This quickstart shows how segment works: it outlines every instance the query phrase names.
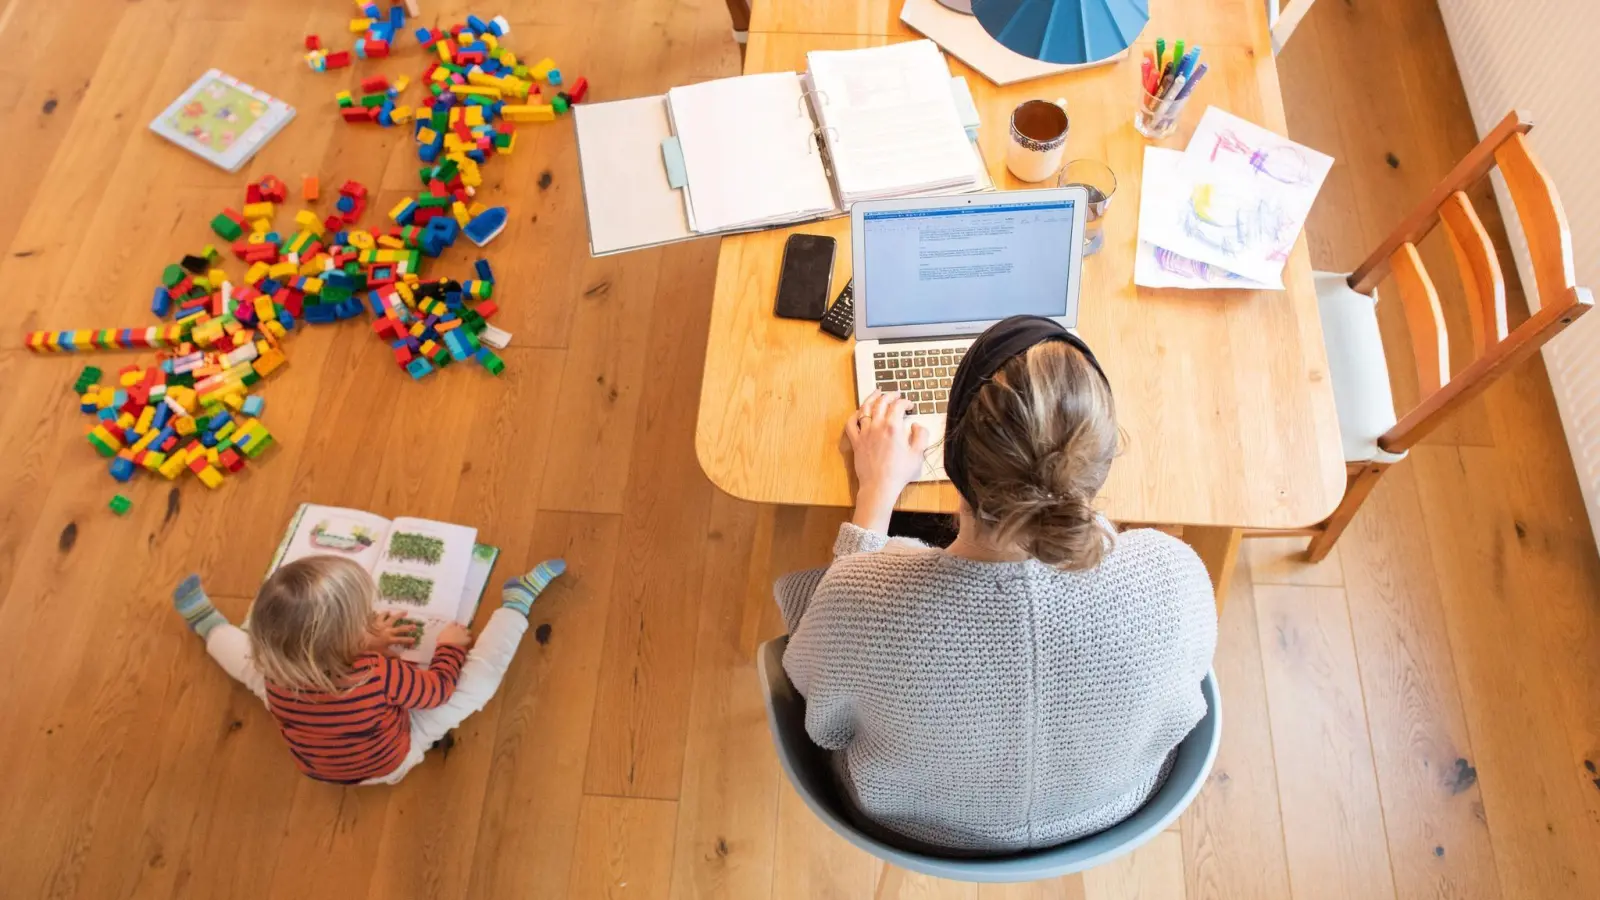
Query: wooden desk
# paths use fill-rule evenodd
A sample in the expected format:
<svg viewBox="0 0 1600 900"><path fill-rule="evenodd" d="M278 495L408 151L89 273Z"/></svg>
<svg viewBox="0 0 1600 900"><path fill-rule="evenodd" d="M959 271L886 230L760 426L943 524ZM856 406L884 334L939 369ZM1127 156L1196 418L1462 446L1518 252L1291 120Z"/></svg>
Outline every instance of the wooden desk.
<svg viewBox="0 0 1600 900"><path fill-rule="evenodd" d="M982 118L981 146L998 187L1021 188L1004 167L1009 112L1022 99L1067 97L1072 120L1067 156L1107 160L1120 182L1107 218L1105 249L1084 263L1079 330L1106 367L1127 441L1102 495L1103 510L1115 520L1220 528L1213 538L1223 550L1236 546L1238 528L1304 527L1330 514L1344 490L1345 472L1307 252L1302 238L1286 269L1286 292L1147 290L1132 285L1143 140L1130 125L1138 71L1134 61L999 89L953 59L951 72L966 75ZM851 344L820 334L814 323L776 319L771 311L782 246L792 230L834 235L840 243L833 283L841 287L851 272L848 217L803 226L725 238L721 247L696 438L699 461L712 482L735 497L766 503L841 506L851 503L848 480L836 448L842 422L855 405ZM1274 60L1252 46L1207 44L1210 74L1168 146L1182 148L1206 104L1216 104L1282 133L1285 129ZM904 36L751 33L745 71L804 70L807 50L878 46ZM901 499L903 509L952 512L958 504L955 489L946 483L912 485ZM1232 557L1225 551L1212 570L1220 578Z"/></svg>

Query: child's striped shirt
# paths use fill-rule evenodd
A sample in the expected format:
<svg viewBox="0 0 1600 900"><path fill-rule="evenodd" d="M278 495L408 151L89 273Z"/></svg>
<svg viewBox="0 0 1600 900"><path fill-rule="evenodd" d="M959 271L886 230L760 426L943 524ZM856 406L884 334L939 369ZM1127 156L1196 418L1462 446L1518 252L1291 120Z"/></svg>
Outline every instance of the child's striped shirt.
<svg viewBox="0 0 1600 900"><path fill-rule="evenodd" d="M411 746L410 709L434 708L446 702L453 693L468 651L460 645L438 645L428 669L421 669L413 663L374 653L358 656L352 688L344 692L292 691L267 683L269 706L302 772L315 779L349 785L390 773L406 758Z"/></svg>

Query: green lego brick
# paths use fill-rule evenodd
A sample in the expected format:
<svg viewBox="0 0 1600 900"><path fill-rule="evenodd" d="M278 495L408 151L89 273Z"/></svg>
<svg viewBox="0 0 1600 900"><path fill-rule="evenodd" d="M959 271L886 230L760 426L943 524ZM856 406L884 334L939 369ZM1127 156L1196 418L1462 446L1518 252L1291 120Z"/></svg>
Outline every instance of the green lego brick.
<svg viewBox="0 0 1600 900"><path fill-rule="evenodd" d="M243 234L243 230L240 226L225 215L220 213L211 220L211 228L217 235L231 242L240 238Z"/></svg>
<svg viewBox="0 0 1600 900"><path fill-rule="evenodd" d="M172 288L182 281L186 274L187 274L181 265L174 263L166 266L163 270L161 280L164 286L168 288ZM215 219L212 224L215 228Z"/></svg>
<svg viewBox="0 0 1600 900"><path fill-rule="evenodd" d="M131 508L131 500L122 495L118 494L113 496L108 505L113 512L118 515L125 515Z"/></svg>

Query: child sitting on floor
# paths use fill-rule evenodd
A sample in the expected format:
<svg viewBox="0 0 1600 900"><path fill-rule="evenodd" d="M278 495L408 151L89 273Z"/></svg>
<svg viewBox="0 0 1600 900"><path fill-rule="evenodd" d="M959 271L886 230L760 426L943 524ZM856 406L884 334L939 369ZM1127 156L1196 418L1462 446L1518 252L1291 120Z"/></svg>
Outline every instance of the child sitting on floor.
<svg viewBox="0 0 1600 900"><path fill-rule="evenodd" d="M398 783L437 740L485 705L497 689L528 626L531 605L548 583L566 570L564 560L550 560L504 585L502 607L494 612L475 643L468 629L453 623L441 630L430 665L426 669L388 655L388 646L412 642L415 627L397 615L374 612L377 589L372 577L354 562L335 556L311 556L281 567L260 587L248 632L229 623L202 592L198 576L191 575L174 591L174 605L220 666L262 699L276 720L302 772L315 779L340 784Z"/></svg>

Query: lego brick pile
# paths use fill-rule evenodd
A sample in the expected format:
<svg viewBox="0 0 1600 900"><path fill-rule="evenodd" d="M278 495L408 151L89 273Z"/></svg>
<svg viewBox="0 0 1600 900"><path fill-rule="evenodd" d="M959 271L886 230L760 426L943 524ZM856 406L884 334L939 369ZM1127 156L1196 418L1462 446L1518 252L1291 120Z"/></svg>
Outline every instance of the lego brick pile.
<svg viewBox="0 0 1600 900"><path fill-rule="evenodd" d="M551 121L585 96L588 82L581 78L543 104L541 82L553 90L564 78L549 58L529 68L499 41L510 29L503 17L487 21L471 16L447 30L417 29L417 41L437 56L420 76L429 93L414 111L397 103L408 79L366 78L360 103L345 94L338 98L347 119L389 125L415 121L422 191L388 211L392 224L368 230L358 227L368 204L368 189L353 180L343 183L331 211L298 210L289 229L279 230L274 221L288 200L288 186L271 174L248 186L242 208L222 210L210 226L247 270L237 282L228 276L220 249L210 245L165 267L151 300L151 313L170 323L147 327L31 333L26 342L33 351L155 350L153 365L123 367L110 385L100 385L101 371L86 367L75 387L82 411L96 418L88 442L110 462L112 477L126 483L140 468L176 480L186 470L213 489L273 442L259 418L264 402L252 393L256 384L286 363L283 341L298 323L331 323L371 312L373 333L388 344L396 363L417 380L456 362L473 362L498 376L505 364L496 353L511 337L487 322L496 311L493 270L487 260L477 260L471 280L423 279L425 262L442 254L463 234L482 247L502 231L509 215L503 207L487 208L474 199L488 158L515 148L515 122ZM308 61L315 70L342 68L356 58L386 58L406 19L398 4L381 18L376 4L359 4L364 17L351 23L358 38L352 51L326 52L316 36L307 37ZM307 204L319 200L319 180L308 175L300 191Z"/></svg>

